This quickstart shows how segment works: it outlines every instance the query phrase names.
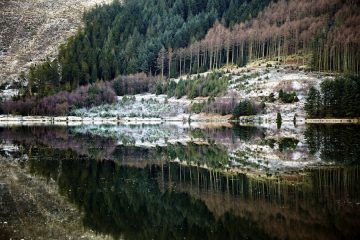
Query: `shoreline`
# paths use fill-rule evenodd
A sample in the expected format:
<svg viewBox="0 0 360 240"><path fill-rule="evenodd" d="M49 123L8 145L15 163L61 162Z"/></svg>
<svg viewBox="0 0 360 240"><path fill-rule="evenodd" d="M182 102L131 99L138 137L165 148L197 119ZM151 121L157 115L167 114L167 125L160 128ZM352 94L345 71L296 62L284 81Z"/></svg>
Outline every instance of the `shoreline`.
<svg viewBox="0 0 360 240"><path fill-rule="evenodd" d="M221 124L235 122L228 117L229 116L205 115L197 114L199 115L185 116L184 115L180 116L159 118L147 118L127 117L123 118L111 117L89 117L67 116L32 116L10 115L0 115L0 125L86 125L117 124L150 124L173 123L178 123L187 124L190 122L194 123L196 122L216 124Z"/></svg>
<svg viewBox="0 0 360 240"><path fill-rule="evenodd" d="M305 123L308 124L360 124L360 118L333 118L325 119L327 118L322 118L320 119L305 119Z"/></svg>
<svg viewBox="0 0 360 240"><path fill-rule="evenodd" d="M220 123L218 124L229 123L248 123L246 124L257 122L257 118L240 117L238 120L232 120L229 115L224 116L218 115L197 114L193 115L158 118L147 118L127 117L123 118L109 117L90 117L68 116L32 116L10 115L0 115L0 125L4 124L7 125L23 125L21 124L30 125L44 124L53 125L83 125L96 124L125 124L129 123L136 124L146 124L177 123L189 124L189 122L198 123L209 123L213 124ZM360 124L360 118L331 118L327 119L323 118L324 119L300 119L296 122L299 124ZM290 122L286 120L283 120L283 123ZM269 118L265 122L269 123Z"/></svg>

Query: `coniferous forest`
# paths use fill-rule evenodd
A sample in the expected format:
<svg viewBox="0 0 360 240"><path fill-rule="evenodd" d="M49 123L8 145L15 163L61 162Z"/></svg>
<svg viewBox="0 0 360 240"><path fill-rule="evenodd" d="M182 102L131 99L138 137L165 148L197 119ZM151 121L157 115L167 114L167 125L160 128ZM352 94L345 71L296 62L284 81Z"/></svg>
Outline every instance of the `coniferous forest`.
<svg viewBox="0 0 360 240"><path fill-rule="evenodd" d="M334 0L311 1L307 0L295 1L261 1L231 0L217 1L213 0L193 1L176 0L148 1L129 0L122 4L116 1L110 5L100 6L84 15L85 26L61 48L58 58L61 71L57 85L67 89L73 89L79 86L94 83L97 79L110 80L117 76L141 72L151 75L160 75L169 77L215 69L227 64L245 65L249 60L261 58L275 58L279 60L286 55L297 54L303 56L296 61L306 61L315 70L360 73L360 50L359 46L360 32L358 25L360 7L358 2ZM49 71L57 71L55 67Z"/></svg>
<svg viewBox="0 0 360 240"><path fill-rule="evenodd" d="M320 91L313 87L309 91L305 108L308 117L314 118L335 117L356 117L360 116L360 105L358 104L360 101L360 79L353 76L349 76L345 77L339 77L334 80L326 80L322 82L320 87Z"/></svg>
<svg viewBox="0 0 360 240"><path fill-rule="evenodd" d="M175 76L188 70L191 59L185 60L185 55L179 52L194 43L201 40L213 26L215 22L221 21L225 26L231 26L239 22L249 20L270 3L270 0L261 1L231 0L218 1L214 0L189 1L179 0L128 0L123 4L116 0L112 4L98 7L84 15L84 27L60 49L58 60L61 67L61 77L58 85L68 90L94 82L99 79L110 80L119 75L124 75L141 72L151 75L165 74L165 65L166 65L166 75ZM202 66L202 71L206 70L207 66Z"/></svg>

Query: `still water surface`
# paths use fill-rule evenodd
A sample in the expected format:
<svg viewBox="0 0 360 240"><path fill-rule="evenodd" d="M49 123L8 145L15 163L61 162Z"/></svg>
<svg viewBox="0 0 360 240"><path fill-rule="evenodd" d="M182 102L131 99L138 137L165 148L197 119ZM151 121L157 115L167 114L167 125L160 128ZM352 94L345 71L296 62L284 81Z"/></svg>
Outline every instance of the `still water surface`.
<svg viewBox="0 0 360 240"><path fill-rule="evenodd" d="M219 128L193 127L182 127L170 125L105 125L103 126L52 127L0 127L1 144L0 161L16 162L15 167L21 168L33 177L44 179L46 184L55 185L58 194L79 211L81 228L101 238L128 239L356 239L360 234L360 126L335 125L325 126L314 125L301 128L279 130L253 127L231 126ZM20 229L22 215L11 216L13 208L17 207L16 201L4 180L0 189L0 221L8 223L0 228L0 236L5 239L21 235L21 231L13 234L13 229ZM30 238L42 238L30 230ZM38 221L35 213L33 220Z"/></svg>

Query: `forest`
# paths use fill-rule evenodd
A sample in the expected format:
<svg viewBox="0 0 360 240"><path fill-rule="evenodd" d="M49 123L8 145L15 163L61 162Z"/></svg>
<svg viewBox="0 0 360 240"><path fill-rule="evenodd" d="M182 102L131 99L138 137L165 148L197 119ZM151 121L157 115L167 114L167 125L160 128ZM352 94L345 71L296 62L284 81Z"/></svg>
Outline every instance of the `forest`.
<svg viewBox="0 0 360 240"><path fill-rule="evenodd" d="M286 61L286 56L295 55L292 61L296 63L310 66L312 70L352 73L358 74L360 70L360 53L359 48L360 36L359 21L360 3L356 1L324 0L318 1L305 0L295 1L287 1L283 0L272 3L254 19L236 24L230 28L220 22L216 22L212 28L208 31L204 39L195 42L188 47L179 49L176 53L179 74L190 73L204 69L216 69L224 65L233 64L241 66L252 60L263 59L276 60L282 62ZM163 59L161 51L158 58Z"/></svg>
<svg viewBox="0 0 360 240"><path fill-rule="evenodd" d="M313 70L358 73L360 69L360 31L357 24L360 20L360 3L352 0L343 1L335 0L265 1L228 0L218 1L213 0L191 1L178 0L146 1L127 0L124 4L116 1L109 5L99 6L84 15L84 27L64 45L60 49L58 57L54 62L46 62L42 65L33 67L28 77L30 83L26 92L29 96L36 90L42 95L49 95L58 90L68 90L100 80L111 80L118 76L142 72L148 75L159 75L167 78L216 69L229 64L241 66L252 60L261 59L273 59L286 62L286 56L295 55L292 61L310 66Z"/></svg>
<svg viewBox="0 0 360 240"><path fill-rule="evenodd" d="M181 57L180 62L178 50L185 48L205 37L208 30L213 27L215 22L220 21L226 26L230 27L239 22L249 20L255 16L269 4L271 0L224 0L220 1L214 0L128 0L123 3L116 1L109 5L98 6L83 16L84 26L74 37L69 39L67 43L61 46L58 57L54 62L50 61L44 62L45 68L42 64L33 67L28 76L29 84L25 93L31 95L38 91L42 95L50 95L55 91L75 89L79 86L90 84L100 80L111 80L120 75L128 75L142 72L148 75L162 75L177 76L184 73L189 67L189 61ZM57 71L59 77L49 81L45 76L52 74ZM53 89L38 87L43 85L52 85ZM57 68L49 66L57 64ZM202 71L207 70L204 65Z"/></svg>

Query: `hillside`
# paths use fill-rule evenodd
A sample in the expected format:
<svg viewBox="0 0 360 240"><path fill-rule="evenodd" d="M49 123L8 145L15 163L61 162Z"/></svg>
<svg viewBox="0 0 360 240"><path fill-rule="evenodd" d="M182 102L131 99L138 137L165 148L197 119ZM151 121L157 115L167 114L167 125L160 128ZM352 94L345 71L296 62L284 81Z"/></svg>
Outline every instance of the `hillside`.
<svg viewBox="0 0 360 240"><path fill-rule="evenodd" d="M83 12L98 4L110 2L110 0L32 0L28 1L16 0L0 0L0 84L18 79L18 74L22 71L27 71L30 65L38 62L48 57L53 58L57 56L59 45L65 42L70 36L74 35L82 23L81 19Z"/></svg>
<svg viewBox="0 0 360 240"><path fill-rule="evenodd" d="M241 100L247 99L256 104L264 103L263 109L259 110L257 114L256 121L267 122L273 124L276 117L276 112L281 112L283 121L289 123L292 127L294 115L296 114L298 123L303 123L306 116L304 107L308 90L312 87L318 88L321 82L325 80L334 78L328 74L307 72L303 70L299 70L295 67L291 65L278 65L274 62L258 61L241 68L222 69L216 72L217 76L226 77L228 83L226 88L211 102L211 97L201 96L189 97L189 95L180 97L176 96L172 97L168 95L162 94L159 95L146 93L131 95L120 97L113 103L90 108L82 108L72 111L71 114L87 118L95 118L99 117L110 118L118 117L123 118L137 119L137 121L142 121L153 118L163 121L175 120L182 121L195 120L222 120L226 119L226 115L231 113L232 106L231 101L237 102ZM293 102L285 102L279 98L279 94L280 90L287 93L295 93L298 100ZM185 77L170 80L177 83L177 87L181 85L180 81L185 81L190 78L194 83L199 76L195 74ZM206 72L201 74L201 77L209 76L216 74L213 72ZM195 86L199 88L200 84ZM212 115L215 113L219 115Z"/></svg>
<svg viewBox="0 0 360 240"><path fill-rule="evenodd" d="M95 9L87 15L84 29L61 50L58 60L62 70L61 75L62 81L68 83L72 88L94 82L98 79L111 80L117 76L143 72L149 75L159 75L168 78L208 71L230 64L243 66L252 61L265 58L271 60L284 61L286 56L294 55L292 62L304 65L313 70L352 73L359 73L360 61L359 42L360 6L358 2L350 0L344 1L337 0L265 1L217 1L201 1L197 4L192 1L140 1L129 0L122 8L116 3Z"/></svg>
<svg viewBox="0 0 360 240"><path fill-rule="evenodd" d="M225 0L221 1L207 0L198 1L166 0L129 0L123 3L116 1L96 7L86 13L78 31L58 48L58 56L51 55L45 46L59 46L33 42L35 51L43 53L35 56L54 56L40 64L30 66L29 74L22 76L24 84L18 85L19 95L12 100L0 104L0 112L7 114L65 116L71 114L87 117L110 117L125 118L130 117L170 119L195 119L189 115L203 113L237 117L261 115L263 120L273 121L281 112L287 121L307 118L358 117L360 111L358 107L360 84L359 72L360 64L360 33L358 27L360 23L360 3L352 0L333 0L267 1ZM4 56L17 58L9 64L17 69L23 57L20 45L7 44L9 51ZM40 38L62 25L47 14L48 20L32 39ZM306 97L311 89L312 95L308 102ZM68 8L61 16L71 12ZM17 48L20 52L12 55ZM28 29L24 23L21 28Z"/></svg>

